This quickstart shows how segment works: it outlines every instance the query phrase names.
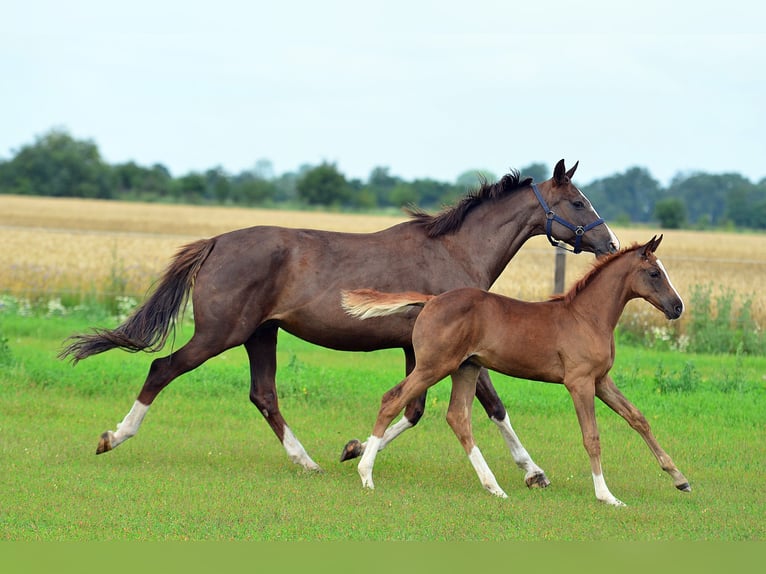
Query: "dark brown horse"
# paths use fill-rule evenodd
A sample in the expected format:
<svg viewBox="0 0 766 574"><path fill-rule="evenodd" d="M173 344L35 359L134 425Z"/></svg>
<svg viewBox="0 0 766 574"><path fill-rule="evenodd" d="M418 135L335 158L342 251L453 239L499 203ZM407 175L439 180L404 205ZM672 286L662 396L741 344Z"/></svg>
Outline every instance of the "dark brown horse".
<svg viewBox="0 0 766 574"><path fill-rule="evenodd" d="M436 296L411 292L398 294L359 290L343 293L343 305L349 314L362 318L385 317L423 306L413 328L412 343L416 359L416 367L402 382L384 395L378 417L358 467L364 487L373 488L372 473L375 458L387 427L408 401L450 374L452 379L452 394L446 418L465 450L484 487L495 495L506 497L474 441L471 425L471 408L480 369L486 368L524 379L564 384L572 397L590 462L597 500L613 505L623 505L608 489L602 474L599 434L595 417L594 400L595 395L621 416L643 437L664 471L669 473L678 489L689 492L689 483L655 439L645 418L620 392L609 375L615 356L614 329L627 302L634 298L643 298L665 314L668 319L677 319L683 312L683 302L654 253L661 240L661 236L641 246L636 245L604 258L566 294L544 302L528 303L473 288L461 288Z"/></svg>
<svg viewBox="0 0 766 574"><path fill-rule="evenodd" d="M543 232L598 255L614 251L619 242L571 180L577 165L566 171L562 160L555 167L553 178L537 185L513 172L493 184L484 184L453 207L434 217L414 210L413 219L376 233L358 234L261 226L234 231L183 246L166 270L155 291L124 323L113 329L74 336L61 354L76 361L115 348L156 351L162 348L193 287L194 334L187 344L167 356L154 360L134 405L116 430L102 433L96 453L107 452L135 434L155 397L174 379L233 346L244 345L250 361L250 397L282 443L290 459L308 469L319 470L285 422L279 408L275 380L277 335L280 328L312 343L339 350L370 351L385 348L403 348L408 373L414 366L410 337L416 313L381 320L374 331L344 313L340 306L340 290L367 287L390 291L413 289L436 293L463 286L490 287L525 241ZM528 483L543 486L549 483L542 470L534 463L514 433L505 409L485 373L476 394L500 429L518 465L526 471ZM417 424L425 406L425 395L412 401L398 430Z"/></svg>

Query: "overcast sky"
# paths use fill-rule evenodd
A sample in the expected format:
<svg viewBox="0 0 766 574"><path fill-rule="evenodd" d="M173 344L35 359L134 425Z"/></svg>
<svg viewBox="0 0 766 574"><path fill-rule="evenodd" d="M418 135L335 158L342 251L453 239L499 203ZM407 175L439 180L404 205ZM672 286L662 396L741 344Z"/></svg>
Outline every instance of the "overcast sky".
<svg viewBox="0 0 766 574"><path fill-rule="evenodd" d="M234 174L251 167L260 159L270 159L277 174L325 161L332 162L348 177L366 178L375 166L389 166L391 173L409 179L428 177L449 182L468 169L486 169L498 175L534 162L580 161L577 178L581 184L637 166L645 167L664 185L679 171L738 172L755 182L766 177L766 14L764 0L692 1L468 1L366 0L346 1L247 1L133 0L129 2L4 0L0 10L0 158L6 158L53 127L64 127L77 139L93 139L107 162L163 163L175 176L219 166Z"/></svg>

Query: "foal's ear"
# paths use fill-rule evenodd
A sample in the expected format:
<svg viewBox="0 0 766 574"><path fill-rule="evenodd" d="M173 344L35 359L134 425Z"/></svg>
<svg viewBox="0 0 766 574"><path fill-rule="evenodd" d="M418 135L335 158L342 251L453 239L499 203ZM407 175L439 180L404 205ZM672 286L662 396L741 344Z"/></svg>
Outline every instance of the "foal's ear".
<svg viewBox="0 0 766 574"><path fill-rule="evenodd" d="M662 233L659 237L654 236L642 247L641 251L641 255L646 256L650 253L654 253L663 239Z"/></svg>

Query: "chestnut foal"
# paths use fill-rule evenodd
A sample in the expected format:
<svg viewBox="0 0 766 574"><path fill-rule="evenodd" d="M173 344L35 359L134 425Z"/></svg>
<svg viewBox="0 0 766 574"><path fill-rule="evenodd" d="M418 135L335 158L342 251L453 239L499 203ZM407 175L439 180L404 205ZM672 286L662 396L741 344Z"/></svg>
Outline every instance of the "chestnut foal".
<svg viewBox="0 0 766 574"><path fill-rule="evenodd" d="M343 292L343 306L349 314L363 319L386 316L423 305L414 327L412 340L416 359L416 367L404 380L385 394L374 428L358 466L363 486L373 489L372 470L386 428L408 402L448 375L452 377L452 393L446 418L466 452L483 486L497 496L506 497L474 441L471 424L471 410L478 374L482 367L520 378L564 384L572 398L589 458L597 499L611 505L624 505L608 489L602 473L599 433L595 416L594 396L598 397L623 418L642 436L664 471L670 474L678 490L691 491L690 484L656 440L645 417L620 392L609 375L615 356L614 329L627 302L634 298L643 298L665 314L668 320L677 319L683 312L683 302L654 253L663 236L642 245L634 245L597 261L592 270L565 294L544 302L524 302L474 288L460 288L435 296L412 292L387 294L368 289Z"/></svg>

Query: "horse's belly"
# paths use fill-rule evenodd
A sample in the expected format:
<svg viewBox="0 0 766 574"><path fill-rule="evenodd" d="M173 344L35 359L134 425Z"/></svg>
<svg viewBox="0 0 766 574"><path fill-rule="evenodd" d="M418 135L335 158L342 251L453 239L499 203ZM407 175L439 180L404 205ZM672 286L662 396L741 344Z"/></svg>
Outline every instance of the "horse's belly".
<svg viewBox="0 0 766 574"><path fill-rule="evenodd" d="M381 349L406 347L411 346L412 328L415 318L404 316L375 318L363 320L342 316L334 319L326 317L291 317L278 321L280 328L308 342L325 347L345 351L372 351Z"/></svg>

